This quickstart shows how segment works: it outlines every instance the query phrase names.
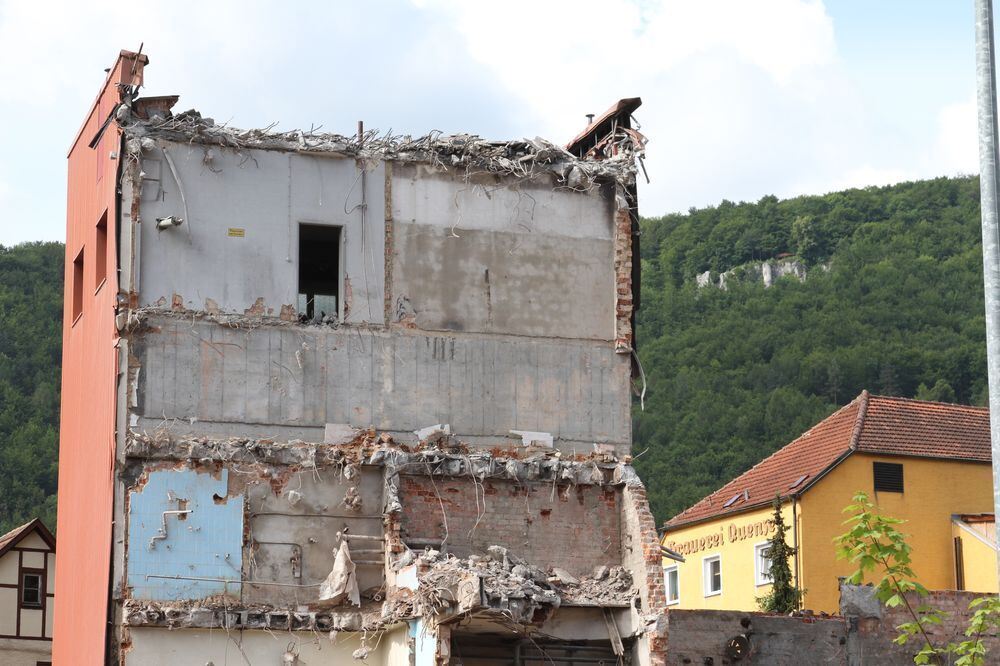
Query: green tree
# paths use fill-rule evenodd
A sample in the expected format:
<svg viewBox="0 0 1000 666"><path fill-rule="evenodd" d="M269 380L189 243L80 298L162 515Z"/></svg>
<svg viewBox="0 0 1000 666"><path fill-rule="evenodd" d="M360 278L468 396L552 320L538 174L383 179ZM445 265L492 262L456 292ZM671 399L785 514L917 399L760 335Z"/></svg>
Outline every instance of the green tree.
<svg viewBox="0 0 1000 666"><path fill-rule="evenodd" d="M803 593L793 582L790 560L797 550L787 544L787 530L782 513L782 505L780 497L776 497L773 503L775 532L769 540L766 555L770 561L769 575L771 582L771 591L757 599L760 609L765 612L787 614L799 608Z"/></svg>
<svg viewBox="0 0 1000 666"><path fill-rule="evenodd" d="M935 382L932 388L928 388L926 384L921 383L918 388L915 396L917 399L924 400L951 403L956 403L956 396L954 390L946 381L940 379Z"/></svg>
<svg viewBox="0 0 1000 666"><path fill-rule="evenodd" d="M796 217L792 223L791 232L791 243L795 253L802 259L810 263L815 262L825 248L821 236L821 231L813 216L809 215L801 215Z"/></svg>
<svg viewBox="0 0 1000 666"><path fill-rule="evenodd" d="M51 528L55 528L62 308L63 259L64 247L59 243L28 243L12 247L0 246L0 509L0 534L37 516Z"/></svg>

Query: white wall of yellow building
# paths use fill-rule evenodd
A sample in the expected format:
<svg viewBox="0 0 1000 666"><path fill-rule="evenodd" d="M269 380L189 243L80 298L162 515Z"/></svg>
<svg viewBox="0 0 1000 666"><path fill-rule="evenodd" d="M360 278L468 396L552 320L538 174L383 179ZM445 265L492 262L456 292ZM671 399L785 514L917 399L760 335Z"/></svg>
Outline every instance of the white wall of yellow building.
<svg viewBox="0 0 1000 666"><path fill-rule="evenodd" d="M769 507L724 517L708 522L678 529L665 534L662 543L669 548L683 551L686 562L679 563L665 557L664 567L678 566L679 600L673 607L685 609L711 609L758 610L757 598L770 591L770 585L756 585L755 568L755 546L768 540L773 532L762 530L763 523L773 520L773 508ZM722 576L722 589L721 594L706 596L703 577L703 559L716 555L720 556ZM787 542L792 545L792 514L790 504L784 503L782 511L783 518L788 530Z"/></svg>
<svg viewBox="0 0 1000 666"><path fill-rule="evenodd" d="M953 523L952 528L952 538L961 538L962 546L964 581L964 589L969 591L996 594L998 590L997 573L997 553L995 545L989 544L983 536Z"/></svg>

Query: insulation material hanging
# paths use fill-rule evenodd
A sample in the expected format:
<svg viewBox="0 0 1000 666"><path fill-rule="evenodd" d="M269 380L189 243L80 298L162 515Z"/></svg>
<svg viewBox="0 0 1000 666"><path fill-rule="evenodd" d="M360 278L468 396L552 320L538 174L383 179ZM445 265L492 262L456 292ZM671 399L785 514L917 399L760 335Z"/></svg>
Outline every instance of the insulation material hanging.
<svg viewBox="0 0 1000 666"><path fill-rule="evenodd" d="M341 542L337 551L333 568L320 587L319 599L333 605L338 604L346 598L355 606L360 606L360 593L357 581L355 565L351 557L346 537Z"/></svg>

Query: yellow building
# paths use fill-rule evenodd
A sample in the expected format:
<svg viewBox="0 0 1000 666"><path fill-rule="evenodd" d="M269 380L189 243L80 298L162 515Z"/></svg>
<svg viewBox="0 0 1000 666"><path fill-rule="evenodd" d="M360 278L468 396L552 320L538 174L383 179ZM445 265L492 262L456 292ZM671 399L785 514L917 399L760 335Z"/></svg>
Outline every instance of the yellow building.
<svg viewBox="0 0 1000 666"><path fill-rule="evenodd" d="M866 392L754 467L667 522L661 544L684 557L684 562L664 558L668 601L677 607L757 610L756 599L770 591L766 543L774 530L771 502L780 495L789 544L798 550L791 563L794 580L805 592L803 608L836 613L839 603L838 578L852 573L851 563L837 559L834 538L845 531L843 510L857 491L865 491L882 512L908 521L901 528L909 534L914 568L920 582L930 589L962 589L996 593L996 531L992 514L993 504L988 410L982 408L870 395Z"/></svg>

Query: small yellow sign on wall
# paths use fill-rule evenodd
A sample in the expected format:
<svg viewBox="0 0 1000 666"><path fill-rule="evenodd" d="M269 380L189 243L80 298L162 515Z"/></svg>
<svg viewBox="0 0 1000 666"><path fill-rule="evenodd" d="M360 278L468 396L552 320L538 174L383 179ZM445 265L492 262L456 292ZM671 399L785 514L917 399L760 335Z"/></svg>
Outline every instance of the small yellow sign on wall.
<svg viewBox="0 0 1000 666"><path fill-rule="evenodd" d="M227 235L230 237L238 237L240 238L245 237L245 228L237 228L229 227Z"/></svg>

